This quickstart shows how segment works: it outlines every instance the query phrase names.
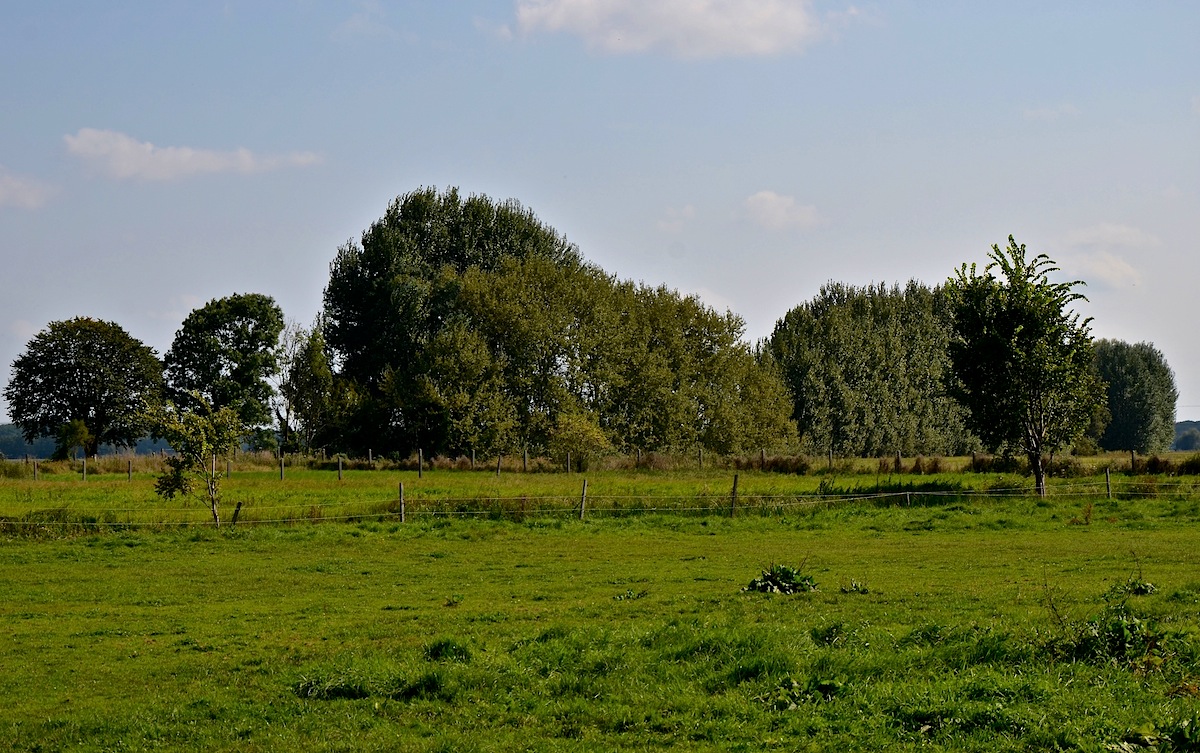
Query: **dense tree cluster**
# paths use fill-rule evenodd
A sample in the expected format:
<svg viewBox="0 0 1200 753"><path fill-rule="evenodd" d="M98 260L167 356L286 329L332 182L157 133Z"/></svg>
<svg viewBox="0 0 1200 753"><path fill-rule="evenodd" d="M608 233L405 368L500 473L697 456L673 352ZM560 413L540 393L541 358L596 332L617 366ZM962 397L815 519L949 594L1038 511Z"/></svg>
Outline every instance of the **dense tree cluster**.
<svg viewBox="0 0 1200 753"><path fill-rule="evenodd" d="M1101 448L1108 450L1132 450L1145 454L1166 451L1175 439L1175 409L1178 396L1173 373L1161 352L1151 344L1146 342L1134 344L1113 340L1101 340L1095 343L1094 359L1097 375L1106 385L1106 409L1110 420L1096 439Z"/></svg>
<svg viewBox="0 0 1200 753"><path fill-rule="evenodd" d="M669 290L619 281L583 261L576 249L519 204L426 189L399 197L360 240L338 249L325 295L324 335L344 386L344 414L329 428L339 441L360 452L373 448L406 454L419 448L438 453L571 450L705 448L724 453L789 443L793 436L786 393L774 369L742 343L743 322Z"/></svg>
<svg viewBox="0 0 1200 753"><path fill-rule="evenodd" d="M808 446L815 452L831 451L840 456L883 456L891 454L962 454L978 444L964 425L964 412L949 395L950 363L947 350L950 328L946 291L910 281L906 287L878 285L861 288L834 283L825 284L814 299L789 311L777 324L769 340L769 350L779 364L794 400L794 419Z"/></svg>
<svg viewBox="0 0 1200 753"><path fill-rule="evenodd" d="M1088 322L1072 312L1078 283L1052 283L1053 262L1043 255L1028 258L1023 245L994 246L983 272L965 264L944 286L826 284L813 299L790 310L758 348L745 344L743 320L669 289L620 280L584 260L576 247L518 203L423 188L397 198L358 239L340 246L330 266L323 310L310 328L284 324L283 312L268 295L239 293L210 301L187 316L163 360L115 324L82 318L50 324L17 360L4 395L26 441L54 436L60 457L78 447L93 454L101 443L128 447L150 431L169 440L178 454L159 487L164 494L185 493L202 480L216 521L220 521L214 453L243 443L394 456L520 453L581 457L609 452L706 450L731 455L763 448L845 456L960 454L979 448L1025 455L1043 491L1045 457L1069 447L1085 430L1102 448L1157 452L1172 440L1176 389L1170 368L1153 345L1091 340Z"/></svg>

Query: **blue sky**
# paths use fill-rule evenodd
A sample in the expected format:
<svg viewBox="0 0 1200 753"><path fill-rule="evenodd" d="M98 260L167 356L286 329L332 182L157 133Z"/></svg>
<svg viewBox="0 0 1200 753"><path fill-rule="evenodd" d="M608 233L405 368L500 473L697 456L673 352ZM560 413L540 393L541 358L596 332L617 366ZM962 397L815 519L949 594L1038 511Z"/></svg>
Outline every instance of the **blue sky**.
<svg viewBox="0 0 1200 753"><path fill-rule="evenodd" d="M586 257L618 276L676 288L743 315L750 340L767 336L778 318L831 280L860 284L918 279L938 284L964 262L979 262L1009 235L1058 261L1066 277L1085 279L1096 336L1156 343L1177 373L1181 419L1200 419L1200 356L1194 335L1200 262L1200 4L1192 2L825 2L797 0L517 0L326 2L49 2L4 4L0 18L0 380L28 340L50 321L82 315L113 320L163 353L187 312L210 299L240 291L272 294L292 320L312 322L337 245L361 233L399 193L429 185L519 200L578 245Z"/></svg>

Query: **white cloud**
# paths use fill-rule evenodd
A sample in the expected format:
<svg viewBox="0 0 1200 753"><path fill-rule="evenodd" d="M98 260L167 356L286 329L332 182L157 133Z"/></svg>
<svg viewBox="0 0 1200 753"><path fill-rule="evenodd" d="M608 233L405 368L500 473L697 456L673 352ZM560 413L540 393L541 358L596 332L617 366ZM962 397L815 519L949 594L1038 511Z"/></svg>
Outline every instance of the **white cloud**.
<svg viewBox="0 0 1200 753"><path fill-rule="evenodd" d="M38 327L29 321L22 319L18 319L9 323L8 327L8 331L22 341L27 341L31 339L40 331Z"/></svg>
<svg viewBox="0 0 1200 753"><path fill-rule="evenodd" d="M660 231L673 234L681 232L686 222L695 216L696 211L694 205L688 204L681 208L677 209L673 207L667 209L663 218L658 221L657 226Z"/></svg>
<svg viewBox="0 0 1200 753"><path fill-rule="evenodd" d="M822 22L812 11L810 0L517 0L517 25L523 33L548 32L568 32L582 37L591 48L610 53L636 53L654 50L664 50L681 58L706 58L736 56L761 56L797 52L822 34Z"/></svg>
<svg viewBox="0 0 1200 753"><path fill-rule="evenodd" d="M772 191L765 190L754 194L744 200L743 205L746 214L756 223L768 229L777 230L792 228L811 228L823 221L815 206L798 204L794 197L780 195Z"/></svg>
<svg viewBox="0 0 1200 753"><path fill-rule="evenodd" d="M1160 245L1161 241L1154 235L1127 225L1103 223L1073 231L1064 236L1064 244L1073 247L1105 247L1146 248Z"/></svg>
<svg viewBox="0 0 1200 753"><path fill-rule="evenodd" d="M11 206L27 209L35 209L44 205L50 193L50 188L34 180L13 174L0 166L0 207Z"/></svg>
<svg viewBox="0 0 1200 753"><path fill-rule="evenodd" d="M1035 108L1027 108L1023 110L1023 115L1025 119L1030 121L1053 122L1066 118L1075 116L1079 114L1079 110L1072 104L1068 103L1064 103L1056 106L1050 106Z"/></svg>
<svg viewBox="0 0 1200 753"><path fill-rule="evenodd" d="M385 12L379 0L365 0L357 3L359 10L353 14L335 29L333 35L335 39L343 41L360 37L391 39L398 39L402 36L385 21Z"/></svg>
<svg viewBox="0 0 1200 753"><path fill-rule="evenodd" d="M115 131L83 128L76 135L63 136L69 151L116 178L135 178L145 180L168 180L198 174L227 173L251 174L289 167L301 167L319 163L319 156L310 152L301 152L282 155L258 155L244 148L231 151L206 150L187 147L160 147L148 142L140 142L129 136Z"/></svg>
<svg viewBox="0 0 1200 753"><path fill-rule="evenodd" d="M1127 261L1113 253L1105 251L1071 254L1067 256L1062 265L1064 272L1073 279L1077 277L1088 283L1099 282L1110 288L1121 288L1140 285L1143 280L1142 274Z"/></svg>
<svg viewBox="0 0 1200 753"><path fill-rule="evenodd" d="M1072 277L1078 276L1087 282L1098 282L1113 289L1142 285L1143 274L1118 252L1135 253L1161 245L1161 241L1157 236L1131 226L1111 223L1102 223L1072 231L1063 237L1063 243L1069 250L1061 261L1065 272Z"/></svg>

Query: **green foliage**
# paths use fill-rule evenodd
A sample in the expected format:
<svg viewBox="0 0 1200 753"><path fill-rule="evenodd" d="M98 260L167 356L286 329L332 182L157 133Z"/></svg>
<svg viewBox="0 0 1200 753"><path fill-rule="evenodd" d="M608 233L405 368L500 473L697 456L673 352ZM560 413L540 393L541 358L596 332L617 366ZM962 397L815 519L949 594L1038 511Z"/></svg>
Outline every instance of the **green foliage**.
<svg viewBox="0 0 1200 753"><path fill-rule="evenodd" d="M262 294L235 294L212 300L188 314L164 359L172 401L199 410L196 395L214 409L228 408L236 412L243 424L251 430L271 423L269 403L273 390L267 379L276 373L277 365L277 346L284 324L282 312L272 298Z"/></svg>
<svg viewBox="0 0 1200 753"><path fill-rule="evenodd" d="M944 292L912 281L905 287L880 285L860 288L834 283L825 284L814 299L789 311L777 324L768 342L768 349L778 363L795 404L793 416L809 450L820 454L831 449L840 456L885 456L895 454L960 454L973 448L975 441L964 428L962 409L947 395L946 382L949 370L947 301Z"/></svg>
<svg viewBox="0 0 1200 753"><path fill-rule="evenodd" d="M149 429L142 405L158 399L162 383L162 367L154 351L137 340L115 323L80 317L51 323L33 338L12 366L12 376L3 393L12 419L28 442L47 436L57 437L56 456L64 457L72 447L81 446L87 455L94 455L102 443L131 448Z"/></svg>
<svg viewBox="0 0 1200 753"><path fill-rule="evenodd" d="M1131 344L1115 340L1099 340L1094 345L1094 361L1097 374L1106 385L1107 409L1111 419L1101 433L1096 433L1099 445L1107 450L1133 450L1144 455L1166 451L1175 439L1175 409L1178 395L1173 374L1162 353L1150 343Z"/></svg>
<svg viewBox="0 0 1200 753"><path fill-rule="evenodd" d="M1007 249L993 245L989 263L982 274L964 264L948 284L952 313L953 330L949 351L957 379L953 386L957 398L969 411L969 424L991 451L1009 447L1027 456L1039 492L1045 493L1045 456L1070 444L1086 430L1104 389L1093 368L1089 319L1082 319L1068 307L1085 297L1073 290L1081 282L1055 283L1048 276L1058 268L1044 253L1027 260L1025 248L1010 237Z"/></svg>
<svg viewBox="0 0 1200 753"><path fill-rule="evenodd" d="M157 478L155 492L166 499L194 494L197 484L201 486L215 525L220 527L220 487L224 468L218 469L216 462L218 456L226 455L238 447L246 430L238 414L230 407L212 409L200 394L194 393L191 401L198 408L182 408L172 403L165 404L153 412L156 433L170 444L175 453L166 458L167 471Z"/></svg>
<svg viewBox="0 0 1200 753"><path fill-rule="evenodd" d="M794 437L786 392L773 365L740 341L744 323L731 313L722 314L674 291L620 282L584 261L572 245L515 202L497 204L485 197L461 198L456 190L422 189L398 198L360 240L339 249L325 294L325 335L335 360L359 399L341 416L342 439L350 448L408 455L421 448L428 454L502 453L524 450L562 453L574 441L583 454L639 448L648 451L700 447L725 453L789 444ZM600 433L578 434L581 418Z"/></svg>
<svg viewBox="0 0 1200 753"><path fill-rule="evenodd" d="M768 593L790 594L817 591L817 586L812 576L802 572L801 568L796 568L784 565L772 564L769 568L762 571L761 575L753 579L743 590Z"/></svg>
<svg viewBox="0 0 1200 753"><path fill-rule="evenodd" d="M336 386L324 340L320 319L309 331L299 327L287 328L282 337L279 357L282 377L279 388L280 407L275 410L286 448L308 452L313 450L334 424L337 411Z"/></svg>

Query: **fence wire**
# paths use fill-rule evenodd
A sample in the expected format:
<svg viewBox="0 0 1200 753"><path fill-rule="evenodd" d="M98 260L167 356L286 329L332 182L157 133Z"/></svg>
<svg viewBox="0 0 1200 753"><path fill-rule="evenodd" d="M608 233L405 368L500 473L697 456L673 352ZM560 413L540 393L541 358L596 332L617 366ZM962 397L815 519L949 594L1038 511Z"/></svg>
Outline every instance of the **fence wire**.
<svg viewBox="0 0 1200 753"><path fill-rule="evenodd" d="M944 504L951 500L980 501L1035 496L1027 485L977 490L951 489L792 493L787 494L717 493L683 495L625 494L475 496L469 497L420 497L359 500L350 502L279 505L243 505L235 520L231 502L222 507L223 523L248 526L269 525L283 526L323 522L405 522L423 519L490 519L517 520L565 518L609 518L654 515L719 516L782 514L792 510L841 507L856 504L926 507ZM0 515L0 532L34 529L160 529L211 525L213 521L207 505L184 506L176 509L146 508L73 509L66 505ZM1189 498L1197 485L1186 482L1128 482L1115 489L1106 481L1086 480L1052 486L1053 498L1102 498L1116 494L1125 500L1187 491Z"/></svg>

